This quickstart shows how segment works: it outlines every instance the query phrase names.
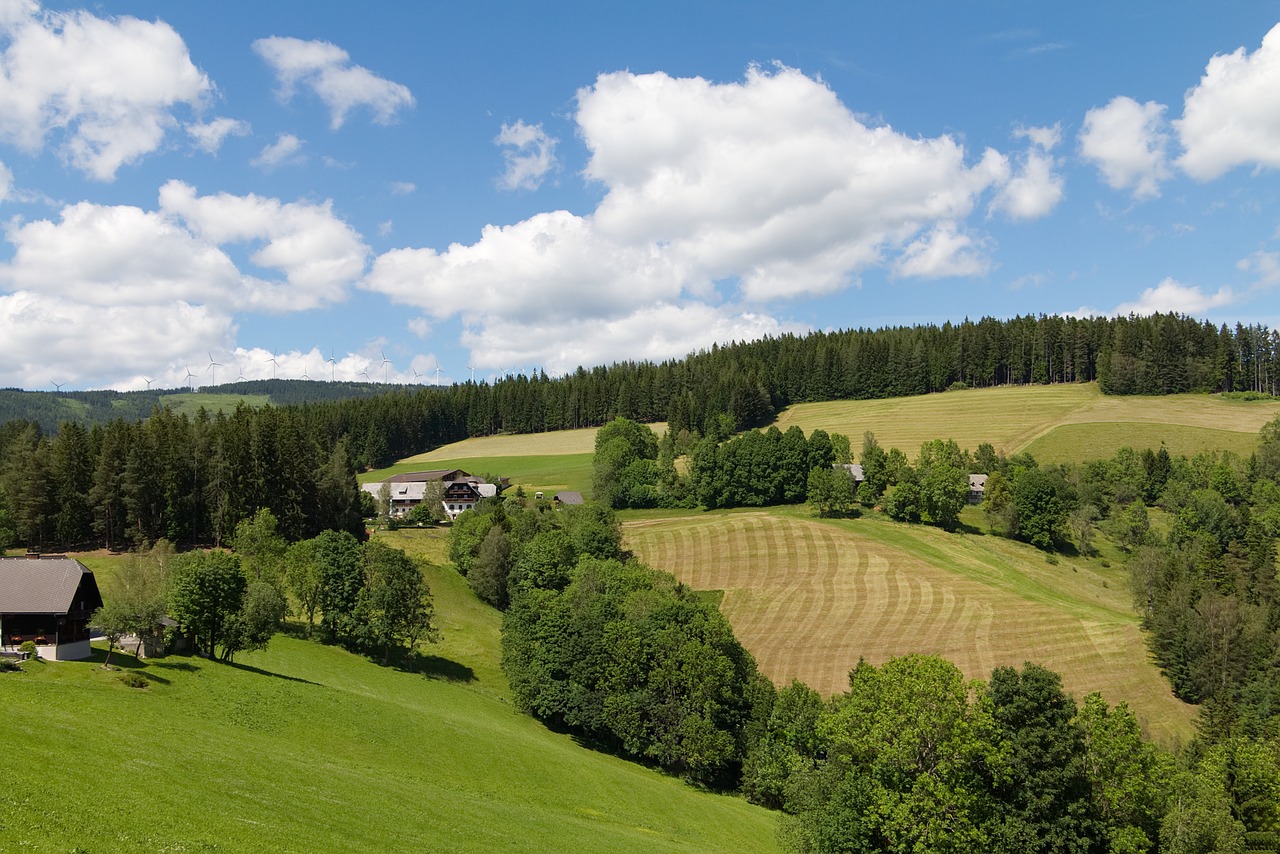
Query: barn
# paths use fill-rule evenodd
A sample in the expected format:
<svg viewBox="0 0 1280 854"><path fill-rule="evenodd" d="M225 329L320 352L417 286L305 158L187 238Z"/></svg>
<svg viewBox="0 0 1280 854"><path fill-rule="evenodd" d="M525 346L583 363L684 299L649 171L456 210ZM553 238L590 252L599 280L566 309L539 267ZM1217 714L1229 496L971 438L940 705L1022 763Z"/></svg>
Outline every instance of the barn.
<svg viewBox="0 0 1280 854"><path fill-rule="evenodd" d="M90 646L89 618L103 603L93 572L76 560L63 556L28 555L24 557L0 557L0 651L15 652L26 641L34 642L40 657L53 660L70 660L88 658L92 653Z"/></svg>

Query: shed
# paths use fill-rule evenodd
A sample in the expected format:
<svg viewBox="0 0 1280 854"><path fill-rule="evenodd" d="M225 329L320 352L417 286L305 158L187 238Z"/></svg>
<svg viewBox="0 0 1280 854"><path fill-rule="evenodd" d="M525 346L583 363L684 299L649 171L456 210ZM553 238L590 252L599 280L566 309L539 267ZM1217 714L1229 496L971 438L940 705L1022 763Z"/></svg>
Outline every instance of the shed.
<svg viewBox="0 0 1280 854"><path fill-rule="evenodd" d="M93 572L76 560L62 556L29 556L23 557L0 557L0 648L13 652L26 641L34 642L41 657L54 660L70 660L88 658L92 653L90 645L89 618L103 603Z"/></svg>
<svg viewBox="0 0 1280 854"><path fill-rule="evenodd" d="M977 504L982 502L985 494L985 486L988 478L988 474L969 474L969 492L968 501L972 504Z"/></svg>
<svg viewBox="0 0 1280 854"><path fill-rule="evenodd" d="M581 493L576 491L559 491L554 496L554 501L561 505L580 505L584 504L584 499Z"/></svg>

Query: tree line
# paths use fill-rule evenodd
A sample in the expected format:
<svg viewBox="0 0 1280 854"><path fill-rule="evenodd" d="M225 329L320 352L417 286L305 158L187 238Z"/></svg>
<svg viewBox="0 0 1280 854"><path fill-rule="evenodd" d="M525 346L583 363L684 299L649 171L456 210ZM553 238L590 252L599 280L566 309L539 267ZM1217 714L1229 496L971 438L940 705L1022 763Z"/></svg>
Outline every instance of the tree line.
<svg viewBox="0 0 1280 854"><path fill-rule="evenodd" d="M229 662L239 652L264 648L290 613L307 620L307 634L383 660L415 656L419 640L435 640L432 598L420 566L402 552L376 539L362 543L346 531L326 530L314 537L288 543L278 530L276 517L264 508L239 524L228 540L229 549L178 551L164 538L148 548L135 550L121 565L91 623L109 640L108 655L126 634L162 647L181 635L193 651Z"/></svg>

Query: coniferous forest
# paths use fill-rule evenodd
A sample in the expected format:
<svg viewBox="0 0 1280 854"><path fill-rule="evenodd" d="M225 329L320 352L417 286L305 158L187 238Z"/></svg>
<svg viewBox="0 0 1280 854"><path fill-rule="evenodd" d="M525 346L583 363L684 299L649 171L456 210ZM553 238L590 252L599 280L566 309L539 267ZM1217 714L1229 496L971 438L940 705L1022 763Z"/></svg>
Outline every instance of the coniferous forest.
<svg viewBox="0 0 1280 854"><path fill-rule="evenodd" d="M1097 381L1108 394L1158 394L1194 391L1275 393L1280 385L1280 335L1264 326L1217 326L1182 315L1120 318L1027 317L951 324L786 335L717 347L673 361L615 363L552 378L543 372L445 387L398 387L376 396L308 401L189 417L154 408L153 415L50 427L37 411L14 410L0 428L0 525L11 544L55 548L94 544L120 549L164 537L178 543L217 543L259 507L276 514L283 534L293 540L327 529L359 529L353 473L471 436L549 431L601 425L616 417L669 422L673 432L722 432L726 414L738 429L765 424L783 407L800 402L904 396L963 386ZM273 381L299 401L298 384Z"/></svg>

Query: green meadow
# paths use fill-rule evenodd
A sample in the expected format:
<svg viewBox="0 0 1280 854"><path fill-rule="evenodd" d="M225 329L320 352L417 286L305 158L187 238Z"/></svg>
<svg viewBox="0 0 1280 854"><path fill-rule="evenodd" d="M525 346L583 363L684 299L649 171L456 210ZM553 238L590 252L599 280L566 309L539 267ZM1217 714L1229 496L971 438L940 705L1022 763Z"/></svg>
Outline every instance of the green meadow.
<svg viewBox="0 0 1280 854"><path fill-rule="evenodd" d="M267 651L242 655L231 665L181 655L141 662L117 651L112 661L147 680L147 688L127 688L114 672L101 670L102 651L90 662L28 663L24 673L0 673L0 704L5 710L5 746L0 752L0 850L119 852L186 851L775 851L774 814L733 797L701 791L644 767L586 748L509 707L498 662L498 613L479 602L452 568L437 565L428 570L443 640L421 650L427 657L420 672L400 671L304 638L301 626L275 638ZM422 555L442 555L442 530L395 532L394 543Z"/></svg>
<svg viewBox="0 0 1280 854"><path fill-rule="evenodd" d="M270 396L266 394L254 395L208 392L184 392L163 396L163 404L179 414L195 416L201 408L210 413L234 411L240 403L256 408L270 404Z"/></svg>
<svg viewBox="0 0 1280 854"><path fill-rule="evenodd" d="M475 474L487 473L510 478L510 489L521 488L529 495L541 490L548 495L564 490L577 491L589 496L592 476L592 453L515 456L490 456L443 458L427 461L401 462L387 468L363 473L358 477L361 483L376 482L395 474L424 470L457 468ZM555 434L538 434L548 436Z"/></svg>
<svg viewBox="0 0 1280 854"><path fill-rule="evenodd" d="M1280 400L1240 401L1213 395L1103 396L1095 384L1062 384L1058 385L972 389L905 398L799 404L781 412L776 422L782 430L795 423L807 433L817 428L849 435L857 451L864 431L872 431L883 448L897 447L913 457L923 442L933 439L954 439L963 448L973 449L985 441L1006 454L1029 451L1041 462L1055 463L1107 457L1121 447L1158 448L1163 441L1173 454L1193 454L1204 449L1229 449L1246 455L1256 449L1258 429L1280 414Z"/></svg>

